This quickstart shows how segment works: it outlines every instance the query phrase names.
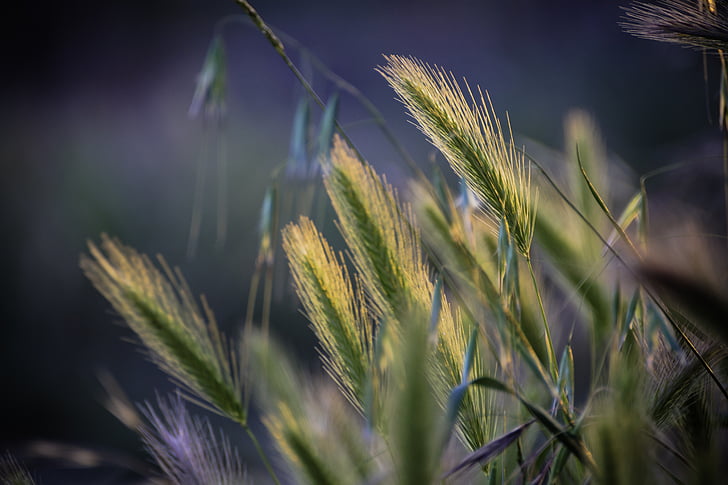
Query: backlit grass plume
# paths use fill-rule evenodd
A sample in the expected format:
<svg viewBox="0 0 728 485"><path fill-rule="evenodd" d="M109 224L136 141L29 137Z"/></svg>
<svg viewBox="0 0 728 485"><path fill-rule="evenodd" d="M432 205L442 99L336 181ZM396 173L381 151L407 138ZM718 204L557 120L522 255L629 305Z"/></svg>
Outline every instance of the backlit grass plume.
<svg viewBox="0 0 728 485"><path fill-rule="evenodd" d="M325 177L325 186L338 217L338 223L350 252L365 292L373 302L376 310L373 317L388 320L391 338L396 342L400 335L402 319L422 325L433 325L437 342L432 377L437 399L443 407L447 406L451 392L460 383L469 334L461 320L453 312L447 299L441 292L437 292L429 277L429 269L424 262L420 239L409 207L400 203L394 189L367 164L359 160L343 141L336 138L331 154L331 166ZM459 431L470 447L476 448L488 439L489 420L484 415L485 400L472 397L483 397L479 390L464 397L460 413L463 418ZM304 287L298 282L297 289L303 301L329 296L313 286ZM292 267L301 265L299 261L289 256ZM360 298L362 307L367 304L360 295L353 295ZM309 271L304 267L292 272ZM289 254L296 249L288 248Z"/></svg>
<svg viewBox="0 0 728 485"><path fill-rule="evenodd" d="M396 193L384 178L380 179L370 166L359 161L355 154L340 138L336 136L331 153L331 166L324 180L327 192L338 217L338 223L366 289L382 316L390 317L419 308L429 311L432 288L419 246L417 232L410 223L411 218L409 209L400 204Z"/></svg>
<svg viewBox="0 0 728 485"><path fill-rule="evenodd" d="M211 311L203 298L201 308L195 300L179 271L174 271L159 257L160 271L149 258L104 235L100 247L89 242L89 256L81 256L81 267L96 288L108 301L140 339L156 363L185 388L223 414L242 424L246 423L246 411L238 358L236 353L230 349L224 336L219 331Z"/></svg>
<svg viewBox="0 0 728 485"><path fill-rule="evenodd" d="M645 39L679 44L696 48L703 48L719 50L728 50L728 3L724 0L663 0L656 3L634 2L625 9L625 17L621 24L624 29L629 33Z"/></svg>
<svg viewBox="0 0 728 485"><path fill-rule="evenodd" d="M294 368L287 354L275 342L269 341L256 332L250 332L245 343L251 357L251 367L256 375L256 398L260 404L264 422L276 447L285 460L294 483L307 483L319 485L337 485L370 483L380 464L379 454L386 458L381 442L374 434L366 436L364 422L361 416L353 411L337 388L321 379L314 379Z"/></svg>
<svg viewBox="0 0 728 485"><path fill-rule="evenodd" d="M520 252L525 256L529 256L533 232L535 213L530 184L530 170L525 167L523 154L515 148L512 138L506 142L500 122L496 116L490 99L478 89L479 99L475 97L467 84L468 100L454 77L437 67L432 67L418 60L399 56L386 56L387 65L379 69L406 107L422 131L443 154L457 174L463 177L471 188L487 205L497 227L500 221L504 221Z"/></svg>
<svg viewBox="0 0 728 485"><path fill-rule="evenodd" d="M216 437L211 425L205 420L191 416L185 406L181 396L175 396L168 399L158 398L158 411L149 403L143 411L149 423L141 428L141 434L146 447L158 465L173 485L242 485L247 482L244 471L237 452L223 435Z"/></svg>
<svg viewBox="0 0 728 485"><path fill-rule="evenodd" d="M324 364L327 370L338 383L351 402L360 407L371 362L372 329L363 300L363 295L354 289L346 268L316 228L310 219L302 217L297 224L290 224L283 230L283 247L288 257L292 275L308 317L322 348Z"/></svg>

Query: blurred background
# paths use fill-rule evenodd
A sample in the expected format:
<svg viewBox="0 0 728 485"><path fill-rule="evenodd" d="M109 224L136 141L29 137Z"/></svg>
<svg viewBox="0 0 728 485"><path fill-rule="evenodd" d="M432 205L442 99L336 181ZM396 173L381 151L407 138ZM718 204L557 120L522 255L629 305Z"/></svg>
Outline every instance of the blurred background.
<svg viewBox="0 0 728 485"><path fill-rule="evenodd" d="M201 1L181 0L106 2L70 0L63 2L18 2L3 16L0 130L0 226L2 230L0 258L0 450L16 451L45 483L124 483L134 475L116 468L75 470L28 454L29 445L40 440L91 449L119 459L144 460L139 439L103 408L98 372L109 371L135 403L154 399L155 391L166 392L171 386L128 340L132 337L82 275L77 262L87 243L105 232L148 254L160 253L185 273L194 292L206 293L222 327L231 332L242 324L258 243L257 224L264 191L287 156L292 119L302 89L261 34L245 23L231 23L223 30L229 67L226 129L228 236L222 248L215 245L217 185L214 160L204 153L211 134L201 119L190 119L188 109L216 22L227 16L243 14L232 0ZM678 201L714 232L724 233L720 168L721 143L715 115L718 100L717 59L707 58L707 84L701 52L640 40L623 33L618 24L625 1L586 2L575 0L536 2L373 0L368 2L263 0L252 3L267 22L298 40L337 73L360 89L381 110L395 135L423 168L434 155L431 147L411 124L382 77L374 71L385 53L412 55L450 70L489 91L500 116L508 110L514 131L535 154L563 148L562 118L574 107L585 109L596 118L611 156L635 184L639 174L679 161L688 165L654 181L650 189L657 200ZM355 99L342 92L339 117L356 145L375 167L399 185L407 175L407 168ZM272 329L308 367L316 368L313 339L286 284L277 286ZM187 256L188 235L199 166L207 174L200 240L194 257ZM314 86L325 100L336 90L322 75L312 71ZM245 454L249 446L244 438L233 437ZM293 61L301 62L300 51L289 49ZM313 108L313 122L318 122L320 110Z"/></svg>

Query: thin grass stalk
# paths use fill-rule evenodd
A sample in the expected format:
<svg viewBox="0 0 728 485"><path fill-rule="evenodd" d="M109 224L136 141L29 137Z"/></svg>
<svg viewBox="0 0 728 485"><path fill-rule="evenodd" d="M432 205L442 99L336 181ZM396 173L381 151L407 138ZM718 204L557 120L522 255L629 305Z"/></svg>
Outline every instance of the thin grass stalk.
<svg viewBox="0 0 728 485"><path fill-rule="evenodd" d="M266 453L260 443L257 437L248 424L244 428L247 435L251 441L266 470L268 474L276 485L282 485Z"/></svg>
<svg viewBox="0 0 728 485"><path fill-rule="evenodd" d="M250 18L254 24L263 34L307 92L323 111L326 106L308 81L292 61L286 52L284 45L258 13L247 0L234 0L246 13ZM335 121L336 130L352 149L356 151L358 158L363 158L339 123Z"/></svg>
<svg viewBox="0 0 728 485"><path fill-rule="evenodd" d="M253 322L258 290L262 271L262 267L256 264L251 280L250 288L248 294L247 306L245 322L246 327L252 326Z"/></svg>
<svg viewBox="0 0 728 485"><path fill-rule="evenodd" d="M199 152L196 167L195 187L194 191L192 212L190 220L190 224L187 248L187 258L190 259L195 255L197 249L201 228L204 205L206 177L206 161L209 151L207 134L203 132L203 142Z"/></svg>
<svg viewBox="0 0 728 485"><path fill-rule="evenodd" d="M355 86L333 71L318 57L296 39L270 24L267 24L271 31L288 46L290 46L311 62L316 69L327 79L331 81L335 86L355 98L370 115L372 120L412 172L417 178L424 179L424 175L413 158L388 126L384 117L374 103ZM224 17L215 27L215 31L219 36L224 26L229 22L237 20L240 16ZM252 26L260 29L259 25L253 21ZM316 96L310 96L315 100ZM302 80L297 78L300 83Z"/></svg>
<svg viewBox="0 0 728 485"><path fill-rule="evenodd" d="M356 99L371 116L373 120L387 140L399 154L413 174L419 177L424 177L420 169L415 161L398 139L389 128L383 115L369 98L364 95L358 88L343 78L333 71L316 56L303 46L294 38L278 30L279 36L285 39L287 44L296 48L307 57L323 76L330 80L340 89L346 92Z"/></svg>
<svg viewBox="0 0 728 485"><path fill-rule="evenodd" d="M217 159L217 233L216 245L219 249L224 246L227 235L227 196L228 172L227 149L225 134L225 122L223 117L219 117L217 131L216 135L217 141L216 155Z"/></svg>
<svg viewBox="0 0 728 485"><path fill-rule="evenodd" d="M558 364L556 360L550 328L538 283L536 277L531 258L529 256L526 261L536 295L543 324L544 337L548 354L549 367L551 376L554 382L558 382L559 378Z"/></svg>
<svg viewBox="0 0 728 485"><path fill-rule="evenodd" d="M266 264L262 306L261 325L264 336L268 336L270 332L270 319L272 307L272 304L274 268L273 263Z"/></svg>

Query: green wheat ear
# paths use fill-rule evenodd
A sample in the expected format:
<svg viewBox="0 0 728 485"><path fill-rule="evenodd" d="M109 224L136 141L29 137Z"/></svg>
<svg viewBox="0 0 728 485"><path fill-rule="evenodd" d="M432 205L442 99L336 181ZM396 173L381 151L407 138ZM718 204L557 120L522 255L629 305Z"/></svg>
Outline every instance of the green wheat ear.
<svg viewBox="0 0 728 485"><path fill-rule="evenodd" d="M179 271L173 271L160 256L161 271L146 257L106 236L102 236L101 248L89 242L89 255L81 256L81 268L96 288L109 302L139 338L161 369L171 376L190 392L219 412L242 424L246 423L246 408L244 404L240 365L236 353L230 349L225 338L219 331L213 315L204 298L200 308Z"/></svg>
<svg viewBox="0 0 728 485"><path fill-rule="evenodd" d="M458 313L454 313L443 292L436 292L429 278L429 269L423 260L423 253L418 232L412 224L413 217L408 206L400 204L395 190L367 164L360 161L341 139L335 138L331 156L331 165L325 179L326 188L338 217L339 226L350 251L363 287L367 295L374 303L373 314L390 322L393 326L392 336L401 346L402 321L413 321L436 328L437 340L432 378L437 400L443 407L447 406L451 390L459 384L469 332ZM484 416L483 402L470 393L464 399L459 414L459 434L472 449L481 446L488 438L489 419ZM430 314L433 308L439 309L436 315Z"/></svg>
<svg viewBox="0 0 728 485"><path fill-rule="evenodd" d="M327 170L324 181L327 192L338 217L338 223L364 287L374 304L380 316L396 318L400 315L418 309L427 315L431 303L432 288L420 249L418 233L409 222L412 218L409 208L400 204L395 190L367 164L361 162L350 148L339 137L335 137L331 154L331 165Z"/></svg>
<svg viewBox="0 0 728 485"><path fill-rule="evenodd" d="M361 409L367 378L367 373L372 361L371 343L372 339L372 330L362 295L353 288L351 280L345 266L316 228L310 219L302 216L297 224L289 224L283 231L283 244L297 291L323 351L322 356L326 370L339 385L352 404Z"/></svg>
<svg viewBox="0 0 728 485"><path fill-rule="evenodd" d="M530 170L526 167L523 153L515 148L512 137L506 142L499 119L495 115L490 98L478 89L478 100L467 85L468 100L456 80L438 67L432 67L416 59L397 56L385 56L387 65L378 69L395 91L422 131L443 154L457 174L464 178L473 191L484 201L498 226L500 219L504 221L520 252L528 258L533 234L535 213L530 184Z"/></svg>

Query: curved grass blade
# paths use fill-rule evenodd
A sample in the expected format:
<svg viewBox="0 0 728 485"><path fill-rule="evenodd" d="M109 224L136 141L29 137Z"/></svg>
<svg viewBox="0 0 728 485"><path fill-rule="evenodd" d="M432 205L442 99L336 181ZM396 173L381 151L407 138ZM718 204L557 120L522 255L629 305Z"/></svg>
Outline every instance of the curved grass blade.
<svg viewBox="0 0 728 485"><path fill-rule="evenodd" d="M469 377L473 364L477 344L478 330L477 326L472 329L467 346L465 355L463 359L463 365L461 383L452 390L449 396L445 411L445 416L443 440L443 450L449 440L453 428L457 419L460 406L469 386Z"/></svg>
<svg viewBox="0 0 728 485"><path fill-rule="evenodd" d="M306 177L308 173L308 159L309 157L308 138L310 118L310 104L307 97L302 97L299 101L295 112L290 141L289 146L289 153L286 168L286 176L295 179L302 179Z"/></svg>
<svg viewBox="0 0 728 485"><path fill-rule="evenodd" d="M512 389L500 381L496 379L488 377L481 377L471 381L469 384L474 385L483 386L510 394L516 397L528 411L555 439L559 441L586 466L595 474L597 469L590 452L581 438L570 431L566 429L547 412L540 407L528 401L517 391Z"/></svg>
<svg viewBox="0 0 728 485"><path fill-rule="evenodd" d="M338 111L339 101L339 97L338 93L334 93L327 102L321 121L317 143L317 150L315 160L319 163L313 165L312 169L319 166L328 167L330 162L329 158L336 127L336 118ZM326 168L324 171L327 172Z"/></svg>
<svg viewBox="0 0 728 485"><path fill-rule="evenodd" d="M470 468L476 465L484 466L499 455L515 441L520 437L522 433L537 420L532 419L531 420L515 428L470 454L456 466L443 475L443 479Z"/></svg>
<svg viewBox="0 0 728 485"><path fill-rule="evenodd" d="M584 167L580 157L578 147L577 148L577 159L580 171L594 199L612 224L614 228L629 247L637 258L641 260L641 255L631 240L617 220L614 217L606 204L591 181Z"/></svg>

